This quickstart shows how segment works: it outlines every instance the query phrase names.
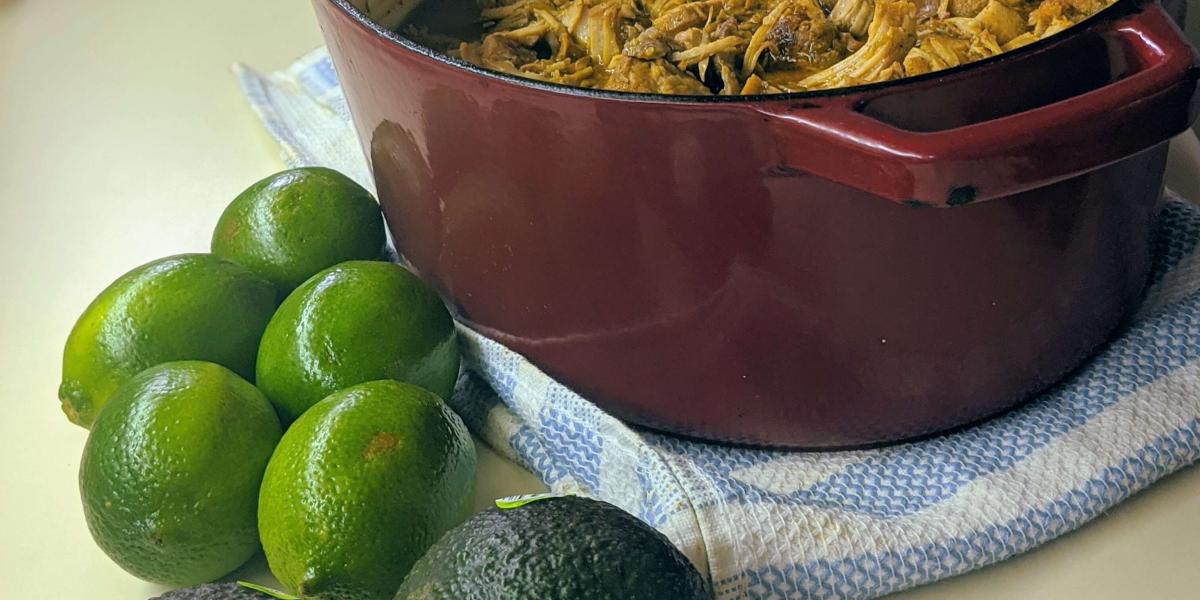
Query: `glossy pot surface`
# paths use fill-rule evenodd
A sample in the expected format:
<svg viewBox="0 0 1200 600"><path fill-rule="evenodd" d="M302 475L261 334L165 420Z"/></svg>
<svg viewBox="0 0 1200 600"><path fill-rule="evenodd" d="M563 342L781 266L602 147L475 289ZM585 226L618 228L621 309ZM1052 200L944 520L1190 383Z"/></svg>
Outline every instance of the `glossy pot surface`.
<svg viewBox="0 0 1200 600"><path fill-rule="evenodd" d="M1160 199L1167 141L1196 117L1197 57L1159 6L1125 0L1067 33L980 64L897 82L819 93L728 99L677 98L587 91L522 81L453 63L372 25L344 0L314 1L399 251L471 326L518 351L555 377L619 417L647 426L708 439L792 447L840 447L893 441L956 427L1006 409L1053 384L1093 353L1135 307L1148 273L1150 227Z"/></svg>

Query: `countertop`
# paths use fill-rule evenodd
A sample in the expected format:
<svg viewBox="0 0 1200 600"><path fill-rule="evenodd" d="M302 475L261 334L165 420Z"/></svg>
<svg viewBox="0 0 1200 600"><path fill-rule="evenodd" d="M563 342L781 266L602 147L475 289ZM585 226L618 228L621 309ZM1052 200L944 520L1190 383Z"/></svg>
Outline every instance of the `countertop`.
<svg viewBox="0 0 1200 600"><path fill-rule="evenodd" d="M276 0L178 3L125 0L0 0L0 403L0 599L80 598L134 600L154 595L163 588L136 580L111 563L88 536L76 485L78 459L87 432L66 422L56 400L62 344L74 320L97 292L126 270L159 256L207 249L211 227L226 204L247 185L282 167L278 151L246 106L228 67L237 60L263 69L279 68L321 42L307 2ZM1165 480L1077 532L1004 564L895 596L911 600L943 598L1191 598L1200 587L1200 469L1193 467ZM541 489L538 481L482 446L477 502L482 507L495 497ZM1193 139L1178 141L1170 178L1178 189L1200 199L1200 145ZM234 576L270 582L260 556Z"/></svg>

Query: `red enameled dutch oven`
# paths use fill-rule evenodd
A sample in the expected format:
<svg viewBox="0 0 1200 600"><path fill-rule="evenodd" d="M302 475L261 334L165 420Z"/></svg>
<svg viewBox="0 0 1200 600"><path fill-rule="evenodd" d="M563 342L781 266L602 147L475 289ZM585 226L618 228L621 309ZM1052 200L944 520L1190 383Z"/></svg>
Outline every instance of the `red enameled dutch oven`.
<svg viewBox="0 0 1200 600"><path fill-rule="evenodd" d="M1003 411L1055 383L1093 353L1136 306L1147 277L1151 226L1161 195L1167 139L1187 128L1197 114L1198 57L1159 3L1124 0L1063 34L980 63L900 81L812 93L749 97L676 97L583 90L519 79L450 60L373 24L346 0L315 0L317 13L377 184L381 202L401 253L470 326L514 349L606 410L633 423L707 439L791 447L841 447L893 441L951 428Z"/></svg>

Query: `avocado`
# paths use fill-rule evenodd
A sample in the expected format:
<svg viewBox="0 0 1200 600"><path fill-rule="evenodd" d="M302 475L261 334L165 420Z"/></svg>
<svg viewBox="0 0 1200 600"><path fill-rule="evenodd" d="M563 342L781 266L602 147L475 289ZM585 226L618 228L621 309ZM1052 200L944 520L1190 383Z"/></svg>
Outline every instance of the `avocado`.
<svg viewBox="0 0 1200 600"><path fill-rule="evenodd" d="M236 583L210 583L171 591L159 596L149 599L152 600L268 600L269 596L242 586Z"/></svg>
<svg viewBox="0 0 1200 600"><path fill-rule="evenodd" d="M489 600L512 599L567 600L695 600L713 598L709 583L665 536L628 513L608 503L576 496L547 497L505 509L494 508L481 512L443 536L414 566L395 596L395 600Z"/></svg>

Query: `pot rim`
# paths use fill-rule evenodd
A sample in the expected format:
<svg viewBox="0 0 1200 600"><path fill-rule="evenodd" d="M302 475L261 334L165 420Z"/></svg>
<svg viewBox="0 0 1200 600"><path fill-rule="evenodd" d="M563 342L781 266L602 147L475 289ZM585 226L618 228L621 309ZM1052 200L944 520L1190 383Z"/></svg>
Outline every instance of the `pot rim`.
<svg viewBox="0 0 1200 600"><path fill-rule="evenodd" d="M394 31L384 28L347 0L324 0L333 4L358 25L405 51L419 55L455 69L516 86L571 96L622 101L689 104L711 104L715 103L748 104L769 101L788 101L853 95L860 92L881 90L956 76L964 72L1020 58L1088 31L1100 21L1136 11L1142 2L1135 0L1117 0L1110 5L1066 30L1013 50L990 57L943 70L892 80L858 85L801 92L745 95L681 95L605 90L573 86L525 78L481 67L460 59L454 58L420 44Z"/></svg>

